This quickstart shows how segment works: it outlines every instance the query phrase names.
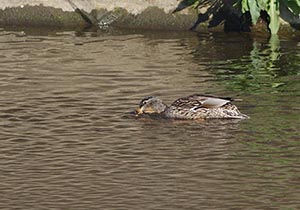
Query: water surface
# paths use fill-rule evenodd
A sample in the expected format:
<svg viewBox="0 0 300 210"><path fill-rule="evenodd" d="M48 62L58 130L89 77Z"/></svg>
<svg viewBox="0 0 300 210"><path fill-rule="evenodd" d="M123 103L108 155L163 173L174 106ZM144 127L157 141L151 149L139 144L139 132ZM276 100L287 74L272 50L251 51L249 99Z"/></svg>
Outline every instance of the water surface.
<svg viewBox="0 0 300 210"><path fill-rule="evenodd" d="M21 31L0 30L0 37L0 205L1 209L229 209L300 209L300 158L299 127L300 38L271 38L253 37L247 34L156 32L126 31L71 32L51 31ZM169 104L177 98L194 93L205 93L242 98L242 102L237 103L242 112L250 116L250 120L211 120L203 122L161 120L146 118L136 118L129 114L143 97L151 95L158 96Z"/></svg>

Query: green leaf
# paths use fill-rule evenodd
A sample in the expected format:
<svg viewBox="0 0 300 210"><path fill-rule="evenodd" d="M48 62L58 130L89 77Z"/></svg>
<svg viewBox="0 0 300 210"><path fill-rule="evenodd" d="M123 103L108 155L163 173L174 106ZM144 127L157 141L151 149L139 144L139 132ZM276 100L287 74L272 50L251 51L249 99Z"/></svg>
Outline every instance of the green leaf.
<svg viewBox="0 0 300 210"><path fill-rule="evenodd" d="M279 23L280 25L279 18L279 4L278 0L270 0L269 3L268 11L267 12L270 17L269 30L270 28L271 34L276 34L278 32L279 28Z"/></svg>
<svg viewBox="0 0 300 210"><path fill-rule="evenodd" d="M299 15L300 13L300 0L287 0L283 2L289 9L290 10L296 15Z"/></svg>
<svg viewBox="0 0 300 210"><path fill-rule="evenodd" d="M252 23L255 24L256 24L258 19L260 16L260 8L258 8L256 1L257 0L248 0L248 4L250 9L251 19L252 17Z"/></svg>
<svg viewBox="0 0 300 210"><path fill-rule="evenodd" d="M248 0L242 0L241 4L242 8L242 13L244 13L248 11L249 11Z"/></svg>
<svg viewBox="0 0 300 210"><path fill-rule="evenodd" d="M266 11L268 7L268 4L269 0L258 0L257 2L258 6L261 10L265 10Z"/></svg>

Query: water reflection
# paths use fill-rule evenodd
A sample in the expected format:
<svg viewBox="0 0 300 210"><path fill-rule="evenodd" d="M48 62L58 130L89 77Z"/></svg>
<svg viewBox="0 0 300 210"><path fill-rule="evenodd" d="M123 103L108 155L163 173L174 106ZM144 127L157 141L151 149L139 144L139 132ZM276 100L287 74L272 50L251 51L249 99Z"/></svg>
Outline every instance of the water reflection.
<svg viewBox="0 0 300 210"><path fill-rule="evenodd" d="M268 39L261 39L249 37L243 38L232 35L222 36L224 35L216 35L211 38L213 40L211 45L214 45L217 50L212 50L213 54L217 54L220 59L216 60L209 54L203 53L202 44L198 46L197 50L193 53L197 62L206 62L210 59L209 65L205 64L204 68L212 72L232 90L247 92L275 92L280 91L294 81L286 81L285 75L299 75L299 70L298 53L294 53L289 49L290 45L290 41L282 40L282 47L280 47L280 39L275 35ZM233 42L240 43L232 46ZM220 42L225 42L221 44Z"/></svg>
<svg viewBox="0 0 300 210"><path fill-rule="evenodd" d="M25 36L18 36L18 32L0 31L1 54L0 59L0 165L0 209L18 208L23 209L168 209L274 209L299 207L299 124L299 40L276 38L270 40L263 38L254 38L249 35L214 33L196 34L192 33L124 31L93 32L37 31L24 30ZM182 122L161 119L137 118L128 114L144 96L157 95L169 104L176 98L198 92L243 98L238 105L244 113L252 117L248 120L212 120L201 122L186 121Z"/></svg>

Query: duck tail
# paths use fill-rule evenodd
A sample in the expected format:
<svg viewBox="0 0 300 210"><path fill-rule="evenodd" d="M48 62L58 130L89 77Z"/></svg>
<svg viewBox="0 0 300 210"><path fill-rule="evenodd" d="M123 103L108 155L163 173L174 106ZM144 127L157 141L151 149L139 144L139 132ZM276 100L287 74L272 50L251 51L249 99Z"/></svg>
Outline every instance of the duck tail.
<svg viewBox="0 0 300 210"><path fill-rule="evenodd" d="M243 99L235 98L236 99L231 98L231 102L232 101L240 102L244 100Z"/></svg>
<svg viewBox="0 0 300 210"><path fill-rule="evenodd" d="M251 118L247 115L243 114L241 114L241 117L244 119L249 119Z"/></svg>

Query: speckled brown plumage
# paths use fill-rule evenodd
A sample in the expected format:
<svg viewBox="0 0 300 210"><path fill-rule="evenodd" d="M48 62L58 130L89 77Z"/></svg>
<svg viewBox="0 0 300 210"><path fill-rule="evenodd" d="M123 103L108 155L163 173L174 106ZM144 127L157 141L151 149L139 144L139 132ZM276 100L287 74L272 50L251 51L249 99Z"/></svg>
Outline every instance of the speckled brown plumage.
<svg viewBox="0 0 300 210"><path fill-rule="evenodd" d="M235 118L240 119L249 118L249 117L241 113L236 106L231 103L234 100L230 98L224 98L208 95L195 94L189 96L180 98L175 101L169 106L165 105L161 100L154 97L147 97L141 101L139 109L137 110L137 114L159 114L165 118L180 119L197 119L220 118Z"/></svg>

